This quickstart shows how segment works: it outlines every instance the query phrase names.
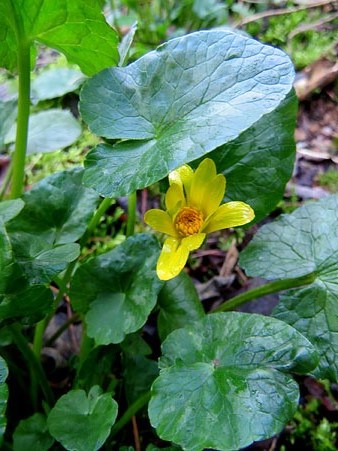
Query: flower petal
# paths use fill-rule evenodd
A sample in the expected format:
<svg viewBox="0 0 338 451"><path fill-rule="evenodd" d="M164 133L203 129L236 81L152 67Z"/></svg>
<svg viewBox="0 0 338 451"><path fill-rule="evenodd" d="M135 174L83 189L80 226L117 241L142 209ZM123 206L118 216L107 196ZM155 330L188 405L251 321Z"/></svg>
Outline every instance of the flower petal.
<svg viewBox="0 0 338 451"><path fill-rule="evenodd" d="M225 189L225 177L221 174L217 175L215 163L211 159L206 158L199 165L194 174L191 184L189 201L190 205L202 211L205 217L207 217L217 209L224 195Z"/></svg>
<svg viewBox="0 0 338 451"><path fill-rule="evenodd" d="M197 249L201 246L206 235L204 233L200 233L182 239L177 239L170 237L165 240L160 256L157 263L157 271L158 277L162 280L169 280L177 276L183 269L187 261L189 254L189 252Z"/></svg>
<svg viewBox="0 0 338 451"><path fill-rule="evenodd" d="M166 208L170 216L174 216L174 215L178 210L180 208L186 205L186 200L184 195L183 188L182 184L174 183L172 184L171 184L165 195L165 200Z"/></svg>
<svg viewBox="0 0 338 451"><path fill-rule="evenodd" d="M247 204L243 202L236 202L229 202L222 205L211 216L206 222L202 229L203 232L208 233L227 228L234 227L246 224L252 221L255 215L253 209Z"/></svg>
<svg viewBox="0 0 338 451"><path fill-rule="evenodd" d="M189 185L194 173L193 169L188 165L186 164L181 166L175 170L169 173L169 181L170 185L174 183L178 183L178 184L187 186Z"/></svg>
<svg viewBox="0 0 338 451"><path fill-rule="evenodd" d="M192 235L191 235L184 238L182 240L181 246L187 247L188 251L192 251L197 249L200 248L203 242L206 235L205 233L200 233Z"/></svg>
<svg viewBox="0 0 338 451"><path fill-rule="evenodd" d="M181 272L185 265L187 261L189 254L189 249L185 246L181 246L181 240L169 237L165 241L159 258L157 264L157 274L160 280L169 280L177 276Z"/></svg>
<svg viewBox="0 0 338 451"><path fill-rule="evenodd" d="M146 212L144 216L144 220L146 224L147 224L155 230L162 233L176 237L177 235L176 231L173 225L171 218L168 213L162 210L158 209L151 209Z"/></svg>

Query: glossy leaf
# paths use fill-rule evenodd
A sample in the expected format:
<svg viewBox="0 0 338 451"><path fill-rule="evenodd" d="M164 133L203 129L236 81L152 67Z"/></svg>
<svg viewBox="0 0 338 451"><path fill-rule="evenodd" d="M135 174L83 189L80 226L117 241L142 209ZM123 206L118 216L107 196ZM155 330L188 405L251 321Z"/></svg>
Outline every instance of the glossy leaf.
<svg viewBox="0 0 338 451"><path fill-rule="evenodd" d="M78 311L86 314L87 332L88 336L94 338L97 344L119 343L124 340L125 335L137 331L146 321L157 300L157 295L162 285L156 274L155 267L159 252L159 246L157 241L154 237L143 234L139 234L129 238L113 250L90 260L79 267L75 274L70 293L73 307Z"/></svg>
<svg viewBox="0 0 338 451"><path fill-rule="evenodd" d="M8 284L8 280L12 274L14 261L13 256L11 244L6 230L4 224L2 220L0 220L0 272L1 276L0 281L0 293L3 293L5 291Z"/></svg>
<svg viewBox="0 0 338 451"><path fill-rule="evenodd" d="M86 451L91 450L96 451L103 445L109 434L110 430L116 419L118 407L115 401L108 392L103 394L101 390L98 386L93 386L87 396L84 390L72 390L60 398L49 414L48 419L48 427L51 435L63 445L68 450Z"/></svg>
<svg viewBox="0 0 338 451"><path fill-rule="evenodd" d="M23 198L25 205L21 213L8 223L7 227L11 240L15 257L23 270L33 284L48 282L56 274L64 269L69 262L77 258L79 251L79 244L74 244L84 233L98 201L98 195L93 191L84 187L81 183L82 177L82 170L73 170L54 174L37 183L32 189L24 194Z"/></svg>
<svg viewBox="0 0 338 451"><path fill-rule="evenodd" d="M49 434L47 426L46 417L40 413L36 413L30 417L20 421L13 435L13 451L26 451L30 449L37 451L48 451L54 443L54 438Z"/></svg>
<svg viewBox="0 0 338 451"><path fill-rule="evenodd" d="M337 228L338 214L338 196L331 196L318 202L305 205L289 215L284 215L279 220L262 227L242 254L239 262L245 269L248 275L273 279L281 279L301 276L311 273L315 273L315 281L310 285L300 289L294 289L281 298L280 304L275 311L275 316L290 324L298 330L314 344L321 358L319 367L313 372L316 377L338 380L338 363L336 358L338 351L338 290L337 286L338 270L338 232Z"/></svg>
<svg viewBox="0 0 338 451"><path fill-rule="evenodd" d="M84 75L79 70L66 68L53 68L44 71L33 80L31 86L31 97L34 102L38 102L38 101L60 97L79 88L85 79Z"/></svg>
<svg viewBox="0 0 338 451"><path fill-rule="evenodd" d="M16 57L23 44L33 45L35 41L58 50L64 54L70 62L78 64L83 72L88 75L92 75L97 72L118 62L117 33L107 24L97 1L89 2L85 0L55 0L51 2L47 0L1 0L0 5L0 36L2 44L0 51L0 58L4 67L12 71L16 69L17 61Z"/></svg>
<svg viewBox="0 0 338 451"><path fill-rule="evenodd" d="M201 319L205 316L204 310L194 285L192 281L185 273L181 273L179 276L165 283L159 294L158 303L160 310L158 318L158 330L162 342L168 334L174 330Z"/></svg>
<svg viewBox="0 0 338 451"><path fill-rule="evenodd" d="M217 148L238 138L240 134L255 124L263 116L274 110L283 100L292 87L293 69L289 59L283 52L236 33L227 31L200 31L168 42L125 68L112 68L103 71L84 84L81 94L81 114L93 132L107 138L124 140L114 145L102 144L89 154L86 160L85 183L108 197L126 194L149 185L165 177L169 171L183 164L194 160Z"/></svg>
<svg viewBox="0 0 338 451"><path fill-rule="evenodd" d="M211 315L183 329L176 330L169 335L162 346L163 356L160 361L161 373L152 386L152 396L149 406L150 421L162 439L170 440L180 445L186 450L192 451L210 448L222 451L238 449L248 445L253 441L267 438L279 432L293 416L298 404L299 392L297 384L289 373L306 373L316 366L318 358L311 343L293 328L276 319L253 314L232 312Z"/></svg>
<svg viewBox="0 0 338 451"><path fill-rule="evenodd" d="M29 121L29 128L27 146L27 154L42 153L52 152L68 146L74 143L79 137L82 131L79 123L68 110L51 109L47 111L41 111L30 116ZM14 142L15 140L16 129L14 126L6 137L6 143Z"/></svg>
<svg viewBox="0 0 338 451"><path fill-rule="evenodd" d="M8 396L8 387L5 382L8 376L8 370L7 365L5 360L0 356L0 445L2 444L5 431L7 423L6 415L6 411Z"/></svg>
<svg viewBox="0 0 338 451"><path fill-rule="evenodd" d="M295 153L294 131L298 101L293 90L275 110L262 116L252 127L240 134L238 138L212 152L208 156L214 160L217 167L217 171L225 173L227 184L225 201L243 200L255 210L255 222L260 220L273 210L284 194L285 186L291 177L294 165Z"/></svg>
<svg viewBox="0 0 338 451"><path fill-rule="evenodd" d="M44 238L48 243L55 244L64 244L73 242L79 239L85 231L88 223L99 200L99 196L92 190L87 188L82 185L82 170L74 170L59 172L47 177L39 182L30 190L23 195L25 206L20 215L15 218L10 224L10 230L13 235L15 233L37 235Z"/></svg>
<svg viewBox="0 0 338 451"><path fill-rule="evenodd" d="M12 251L12 247L6 230L2 221L0 219L0 271L1 275L0 282L0 322L7 319L16 320L20 320L26 322L34 322L39 320L46 314L50 312L53 300L51 291L43 285L35 285L30 287L15 259ZM13 213L16 209L15 204L20 205L20 202L13 201L8 201L14 208ZM6 214L10 214L10 208L8 208ZM29 282L34 284L34 280Z"/></svg>
<svg viewBox="0 0 338 451"><path fill-rule="evenodd" d="M26 280L19 278L19 282L15 279L11 281L12 285L12 289L0 294L0 321L8 319L13 320L17 320L27 324L32 324L37 322L43 318L44 316L52 311L53 301L53 296L51 290L44 285L35 285L29 286ZM15 288L15 282L17 286Z"/></svg>
<svg viewBox="0 0 338 451"><path fill-rule="evenodd" d="M0 206L0 219L4 222L6 222L12 219L18 215L23 208L24 206L24 202L20 199L15 199L13 200L9 200L1 201Z"/></svg>

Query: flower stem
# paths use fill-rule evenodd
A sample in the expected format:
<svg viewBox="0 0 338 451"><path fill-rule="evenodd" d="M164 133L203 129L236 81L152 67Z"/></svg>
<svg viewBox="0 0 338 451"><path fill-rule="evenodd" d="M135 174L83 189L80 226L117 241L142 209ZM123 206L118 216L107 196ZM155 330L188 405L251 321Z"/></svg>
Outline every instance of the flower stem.
<svg viewBox="0 0 338 451"><path fill-rule="evenodd" d="M151 397L151 395L150 390L142 395L131 405L129 407L122 416L113 427L110 434L110 437L112 437L118 433L131 419L138 411L148 403Z"/></svg>
<svg viewBox="0 0 338 451"><path fill-rule="evenodd" d="M137 195L136 191L135 191L128 196L128 214L127 225L127 229L126 233L127 237L131 236L134 234L135 224L136 213Z"/></svg>
<svg viewBox="0 0 338 451"><path fill-rule="evenodd" d="M43 343L43 337L45 329L48 323L49 318L45 317L45 318L37 323L35 327L33 343L33 351L36 356L37 359L40 359L40 356Z"/></svg>
<svg viewBox="0 0 338 451"><path fill-rule="evenodd" d="M87 229L80 242L81 249L83 247L86 242L88 238L93 232L99 223L101 219L101 218L113 202L113 199L109 198L104 198L98 207L94 215L88 225Z"/></svg>
<svg viewBox="0 0 338 451"><path fill-rule="evenodd" d="M270 294L310 284L314 282L316 278L316 274L315 272L302 276L296 278L292 278L270 282L264 285L247 291L236 296L214 309L211 313L230 311L254 299Z"/></svg>
<svg viewBox="0 0 338 451"><path fill-rule="evenodd" d="M14 340L18 348L22 354L28 365L34 378L33 386L37 387L40 386L44 394L46 400L49 405L53 407L54 401L54 397L43 369L39 361L29 345L26 339L22 333L19 324L13 324L8 326Z"/></svg>
<svg viewBox="0 0 338 451"><path fill-rule="evenodd" d="M25 42L24 38L18 30L18 68L19 84L18 109L15 148L13 158L13 167L11 193L10 194L11 198L16 198L21 196L24 186L24 177L27 143L30 106L30 42Z"/></svg>

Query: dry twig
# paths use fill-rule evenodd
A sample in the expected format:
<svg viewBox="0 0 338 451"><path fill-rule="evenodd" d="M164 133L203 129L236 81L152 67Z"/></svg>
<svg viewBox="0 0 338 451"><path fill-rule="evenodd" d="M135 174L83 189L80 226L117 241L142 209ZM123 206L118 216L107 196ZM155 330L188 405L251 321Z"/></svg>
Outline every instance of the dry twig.
<svg viewBox="0 0 338 451"><path fill-rule="evenodd" d="M329 5L333 5L338 2L330 0L323 0L318 2L309 4L304 6L285 8L264 11L260 13L254 14L252 16L244 18L233 26L236 28L238 28L249 23L254 22L258 20L275 16L289 14L305 10L312 8L322 7L323 6Z"/></svg>

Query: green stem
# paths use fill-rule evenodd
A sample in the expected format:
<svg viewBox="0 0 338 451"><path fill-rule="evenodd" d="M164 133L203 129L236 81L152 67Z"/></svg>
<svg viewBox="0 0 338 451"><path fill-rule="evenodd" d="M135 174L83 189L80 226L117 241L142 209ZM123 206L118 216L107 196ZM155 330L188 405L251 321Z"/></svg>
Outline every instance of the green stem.
<svg viewBox="0 0 338 451"><path fill-rule="evenodd" d="M19 324L13 324L9 326L9 330L10 330L15 343L25 359L31 371L31 373L35 379L34 384L37 388L40 384L40 386L47 402L50 406L54 406L54 396L50 387L47 379L43 369L39 361L29 345L26 339L22 333Z"/></svg>
<svg viewBox="0 0 338 451"><path fill-rule="evenodd" d="M151 397L151 395L150 391L149 391L139 397L125 412L119 420L113 427L110 434L110 437L112 437L118 433L131 419L136 413L148 403Z"/></svg>
<svg viewBox="0 0 338 451"><path fill-rule="evenodd" d="M33 344L33 351L37 359L40 359L41 351L43 343L43 335L46 327L48 323L48 319L46 316L45 318L36 324L35 328Z"/></svg>
<svg viewBox="0 0 338 451"><path fill-rule="evenodd" d="M11 192L11 198L16 198L21 196L24 188L24 179L26 152L27 147L28 129L30 106L30 43L25 41L18 30L18 66L19 85L18 110L16 136L15 148L13 156L13 168Z"/></svg>
<svg viewBox="0 0 338 451"><path fill-rule="evenodd" d="M135 191L128 196L128 214L127 225L127 229L126 233L127 237L132 236L134 233L135 225L136 211L137 199L137 195L136 191Z"/></svg>
<svg viewBox="0 0 338 451"><path fill-rule="evenodd" d="M111 205L113 200L110 198L104 198L98 207L88 226L86 231L81 240L80 243L81 248L83 247L86 242L88 238L93 232L99 223L101 219L101 218L110 206Z"/></svg>
<svg viewBox="0 0 338 451"><path fill-rule="evenodd" d="M78 368L81 369L81 367L84 362L88 356L93 347L94 343L94 341L92 338L88 337L86 329L86 325L84 321L82 321L82 336L80 349L79 358L79 363ZM79 370L78 373L79 375Z"/></svg>
<svg viewBox="0 0 338 451"><path fill-rule="evenodd" d="M230 311L254 299L256 299L266 295L302 286L312 284L316 278L316 273L311 273L304 276L293 278L281 280L274 281L253 289L240 294L227 301L213 310L212 313Z"/></svg>

